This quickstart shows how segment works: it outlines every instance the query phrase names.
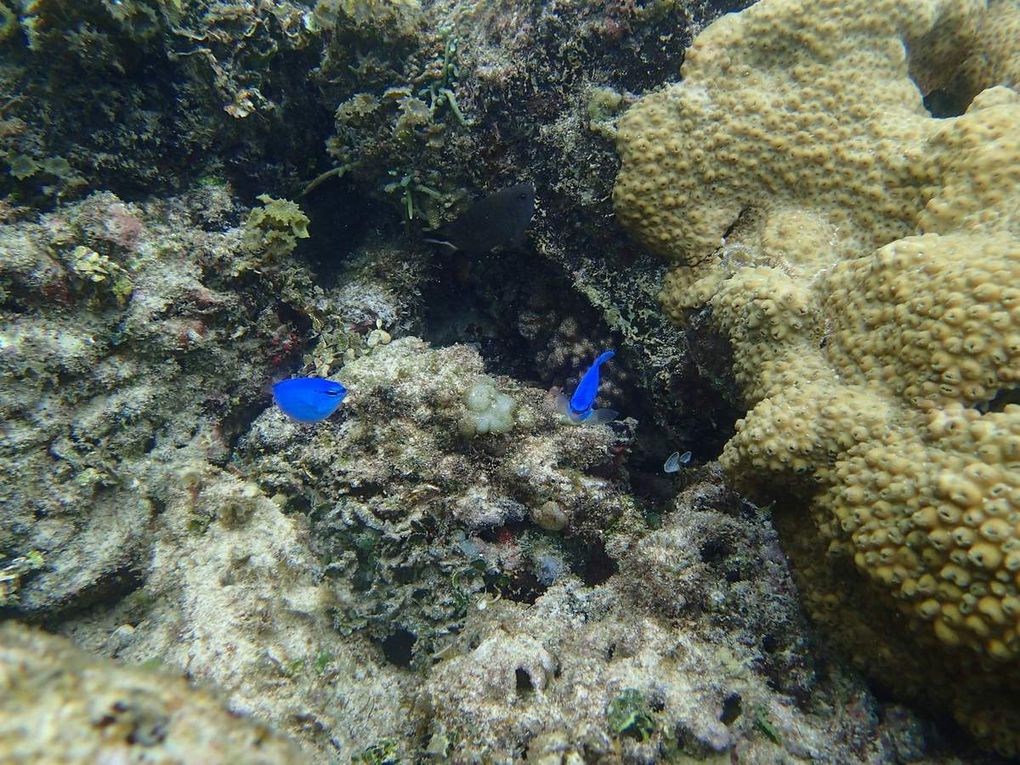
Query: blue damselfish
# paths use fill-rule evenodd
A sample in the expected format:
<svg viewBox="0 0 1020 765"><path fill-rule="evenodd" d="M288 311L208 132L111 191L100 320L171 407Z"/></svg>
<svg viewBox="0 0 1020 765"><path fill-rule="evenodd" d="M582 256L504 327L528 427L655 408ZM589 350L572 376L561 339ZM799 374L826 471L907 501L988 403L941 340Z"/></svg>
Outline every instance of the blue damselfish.
<svg viewBox="0 0 1020 765"><path fill-rule="evenodd" d="M284 413L301 422L308 423L318 422L332 415L343 401L348 390L339 382L317 377L305 377L283 380L273 385L273 396L276 403Z"/></svg>
<svg viewBox="0 0 1020 765"><path fill-rule="evenodd" d="M609 350L600 354L581 378L573 394L568 401L565 396L560 396L558 400L559 407L562 413L575 423L590 422L594 424L613 421L618 415L617 411L606 409L594 409L593 405L597 396L600 382L600 366L615 356L615 351Z"/></svg>

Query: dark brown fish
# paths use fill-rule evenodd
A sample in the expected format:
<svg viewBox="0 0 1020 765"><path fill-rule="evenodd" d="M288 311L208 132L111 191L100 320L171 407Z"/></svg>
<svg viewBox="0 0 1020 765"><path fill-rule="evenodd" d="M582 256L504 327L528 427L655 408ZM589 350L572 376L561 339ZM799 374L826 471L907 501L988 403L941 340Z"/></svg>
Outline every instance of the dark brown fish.
<svg viewBox="0 0 1020 765"><path fill-rule="evenodd" d="M510 249L523 247L526 232L535 211L535 187L530 181L502 189L478 200L456 219L439 230L440 237L425 240L472 254L485 254L500 246Z"/></svg>

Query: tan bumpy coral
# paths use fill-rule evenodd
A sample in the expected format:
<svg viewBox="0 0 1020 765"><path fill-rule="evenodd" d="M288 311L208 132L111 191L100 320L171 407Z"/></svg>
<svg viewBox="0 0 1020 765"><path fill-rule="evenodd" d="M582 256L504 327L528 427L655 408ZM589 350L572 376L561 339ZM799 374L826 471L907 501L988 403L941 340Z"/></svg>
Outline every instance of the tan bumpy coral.
<svg viewBox="0 0 1020 765"><path fill-rule="evenodd" d="M624 162L614 194L618 216L642 240L677 264L662 290L666 311L679 321L705 305L733 347L734 373L749 408L721 457L727 470L745 486L766 489L783 504L807 503L814 523L786 526L816 536L828 562L853 561L872 603L907 616L905 630L882 645L849 647L885 683L950 708L984 743L1012 756L1020 753L1014 698L1020 687L1020 144L1020 95L1008 85L1020 59L1020 38L1005 39L995 19L1016 19L1019 5L969 0L851 1L764 0L741 13L724 17L702 32L685 59L682 82L641 99L621 120L618 145ZM839 579L804 577L808 602L821 622L833 622L826 608L844 596L820 591ZM965 114L938 119L926 110L924 98L965 106Z"/></svg>

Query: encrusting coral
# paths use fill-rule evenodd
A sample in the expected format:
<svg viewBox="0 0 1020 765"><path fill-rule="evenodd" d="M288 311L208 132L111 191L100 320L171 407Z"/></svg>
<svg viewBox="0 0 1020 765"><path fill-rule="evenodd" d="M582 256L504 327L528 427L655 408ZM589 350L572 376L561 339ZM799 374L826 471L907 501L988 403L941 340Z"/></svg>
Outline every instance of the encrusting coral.
<svg viewBox="0 0 1020 765"><path fill-rule="evenodd" d="M1012 701L1020 684L1020 410L1020 218L1020 95L994 80L977 83L965 114L937 120L926 110L923 95L952 83L987 31L985 4L968 0L806 3L799 0L764 0L746 11L720 19L698 37L683 66L683 82L642 99L621 121L619 146L624 163L614 195L619 216L646 244L680 264L666 280L662 296L667 312L679 321L706 305L733 347L734 373L749 410L723 452L722 463L741 483L806 498L827 555L852 560L882 604L906 615L909 632L887 639L869 632L882 649L869 651L850 634L851 649L884 683L947 706L985 743L1011 755L1020 752ZM1020 54L1016 37L992 45L1005 60L985 72L1007 71ZM911 645L922 645L921 660L903 658ZM841 617L816 609L816 616L837 624ZM824 585L802 578L808 590Z"/></svg>

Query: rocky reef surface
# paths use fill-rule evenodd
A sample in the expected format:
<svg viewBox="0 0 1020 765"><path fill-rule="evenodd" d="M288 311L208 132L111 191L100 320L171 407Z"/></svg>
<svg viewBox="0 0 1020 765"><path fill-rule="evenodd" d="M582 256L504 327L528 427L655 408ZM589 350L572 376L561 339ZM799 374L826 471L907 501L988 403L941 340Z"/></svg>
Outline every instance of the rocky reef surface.
<svg viewBox="0 0 1020 765"><path fill-rule="evenodd" d="M1014 0L880 2L597 2L95 0L0 0L0 619L0 760L14 762L601 762L995 763L1017 755L1018 545L1020 534L1017 386L1020 8ZM534 182L539 207L524 248L450 254L425 242L481 195L523 180ZM302 425L271 404L271 382L308 373L342 380L350 392L336 416ZM622 413L611 424L576 425L559 414L555 399L609 346L599 403ZM691 449L694 462L664 474L667 454Z"/></svg>

